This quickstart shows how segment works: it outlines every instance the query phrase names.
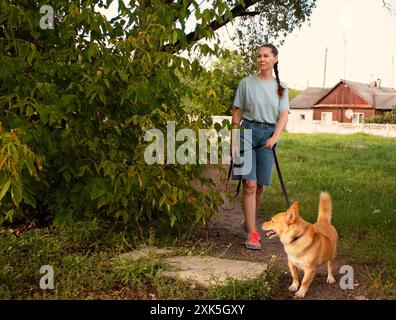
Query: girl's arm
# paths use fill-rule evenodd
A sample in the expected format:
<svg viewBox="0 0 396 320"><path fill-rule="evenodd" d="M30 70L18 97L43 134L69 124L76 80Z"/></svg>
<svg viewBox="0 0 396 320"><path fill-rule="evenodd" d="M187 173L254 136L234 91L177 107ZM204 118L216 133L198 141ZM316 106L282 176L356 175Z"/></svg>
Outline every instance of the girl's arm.
<svg viewBox="0 0 396 320"><path fill-rule="evenodd" d="M239 128L243 113L241 108L236 108L235 106L232 117L231 129L239 129ZM232 158L234 155L239 153L238 147L236 144L236 140L237 142L236 136L233 135L238 134L234 131L236 130L231 130L231 144L230 153Z"/></svg>
<svg viewBox="0 0 396 320"><path fill-rule="evenodd" d="M281 134L283 130L286 126L288 119L288 114L289 110L284 110L280 111L280 116L277 123L274 133L271 138L268 139L265 146L271 149L279 140Z"/></svg>
<svg viewBox="0 0 396 320"><path fill-rule="evenodd" d="M232 129L239 128L239 125L241 121L243 112L241 108L236 108L235 106L232 117L232 122L231 127Z"/></svg>

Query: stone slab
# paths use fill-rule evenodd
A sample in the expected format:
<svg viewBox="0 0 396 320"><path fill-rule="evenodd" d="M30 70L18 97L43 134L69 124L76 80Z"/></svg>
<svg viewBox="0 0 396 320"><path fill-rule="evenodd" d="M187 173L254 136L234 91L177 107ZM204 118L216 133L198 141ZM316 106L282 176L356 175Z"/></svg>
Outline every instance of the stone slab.
<svg viewBox="0 0 396 320"><path fill-rule="evenodd" d="M226 259L221 259L216 257L206 256L178 256L164 259L169 264L178 269L178 271L164 271L163 275L173 278L194 283L203 287L207 288L213 285L223 285L227 283L227 280L232 279L244 281L258 277L266 271L268 270L268 265L264 263L259 263L246 261Z"/></svg>

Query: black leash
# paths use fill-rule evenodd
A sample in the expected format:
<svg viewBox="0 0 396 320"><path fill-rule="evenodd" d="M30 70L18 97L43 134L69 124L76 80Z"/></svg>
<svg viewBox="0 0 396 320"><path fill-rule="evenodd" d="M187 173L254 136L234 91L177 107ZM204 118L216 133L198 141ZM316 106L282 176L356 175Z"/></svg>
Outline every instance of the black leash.
<svg viewBox="0 0 396 320"><path fill-rule="evenodd" d="M290 203L286 189L283 178L280 168L276 152L276 144L275 144L272 149L275 164L282 189L285 199L286 204L289 208L290 207ZM233 166L233 160L231 157L230 165L228 173L228 178L226 179L230 180L232 172ZM242 180L240 177L238 184L235 196L236 198L239 193L242 182ZM252 148L252 150L255 150L261 147L265 146L265 144L261 144ZM228 180L227 182L227 187L228 185Z"/></svg>
<svg viewBox="0 0 396 320"><path fill-rule="evenodd" d="M282 189L285 199L286 204L289 208L290 207L290 203L286 189L282 175L279 164L275 148L276 147L276 143L275 145L272 149L275 163L279 179Z"/></svg>

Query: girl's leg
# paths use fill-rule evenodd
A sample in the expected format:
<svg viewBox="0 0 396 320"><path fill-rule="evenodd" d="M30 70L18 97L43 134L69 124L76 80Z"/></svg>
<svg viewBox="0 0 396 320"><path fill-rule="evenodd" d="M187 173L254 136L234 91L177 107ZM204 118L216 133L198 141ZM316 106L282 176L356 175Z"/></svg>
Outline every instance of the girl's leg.
<svg viewBox="0 0 396 320"><path fill-rule="evenodd" d="M245 221L248 233L250 233L256 230L256 214L257 188L257 184L255 180L243 180L243 208L245 219Z"/></svg>

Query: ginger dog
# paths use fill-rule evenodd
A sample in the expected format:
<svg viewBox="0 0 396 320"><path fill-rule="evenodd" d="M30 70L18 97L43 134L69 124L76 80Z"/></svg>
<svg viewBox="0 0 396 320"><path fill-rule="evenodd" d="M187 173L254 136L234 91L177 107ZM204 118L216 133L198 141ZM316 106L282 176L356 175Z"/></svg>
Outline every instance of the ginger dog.
<svg viewBox="0 0 396 320"><path fill-rule="evenodd" d="M333 274L333 264L336 254L336 248L338 237L336 229L331 225L332 207L331 197L329 193L321 192L320 196L318 217L316 223L312 225L304 220L300 215L298 202L293 203L287 211L279 213L273 217L270 221L263 223L262 228L266 232L263 237L270 238L278 236L283 244L288 257L288 264L293 280L289 290L296 291L295 295L301 298L305 296L314 277L316 268L327 261L328 273L327 282L331 284L335 282ZM298 269L303 270L304 274L300 288L299 287Z"/></svg>

